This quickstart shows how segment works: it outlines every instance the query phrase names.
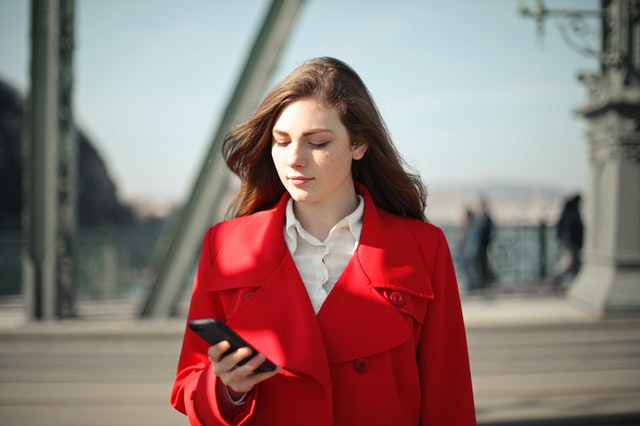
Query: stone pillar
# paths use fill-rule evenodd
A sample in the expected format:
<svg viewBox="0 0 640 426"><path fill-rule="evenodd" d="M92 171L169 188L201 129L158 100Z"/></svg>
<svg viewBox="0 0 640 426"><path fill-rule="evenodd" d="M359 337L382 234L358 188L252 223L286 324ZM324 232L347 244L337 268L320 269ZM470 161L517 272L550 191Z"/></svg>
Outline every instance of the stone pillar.
<svg viewBox="0 0 640 426"><path fill-rule="evenodd" d="M602 0L602 25L601 66L599 78L592 80L588 102L578 112L588 119L587 129L590 163L590 182L588 202L588 218L582 269L567 293L569 300L599 316L608 316L640 312L640 0Z"/></svg>

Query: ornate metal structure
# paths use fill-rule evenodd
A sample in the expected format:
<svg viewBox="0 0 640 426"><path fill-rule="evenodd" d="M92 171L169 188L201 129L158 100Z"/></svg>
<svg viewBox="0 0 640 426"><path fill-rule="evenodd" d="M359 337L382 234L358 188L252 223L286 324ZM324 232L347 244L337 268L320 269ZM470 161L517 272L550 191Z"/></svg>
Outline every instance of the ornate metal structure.
<svg viewBox="0 0 640 426"><path fill-rule="evenodd" d="M537 32L540 40L543 39L545 31L545 20L549 17L560 17L560 21L558 28L568 46L574 50L586 56L592 56L597 57L598 53L597 47L592 45L596 43L598 37L596 30L585 20L588 18L596 18L601 16L601 10L589 10L547 9L542 0L537 0L534 8L529 8L525 3L519 2L517 10L521 16L533 18L536 23Z"/></svg>
<svg viewBox="0 0 640 426"><path fill-rule="evenodd" d="M598 83L590 86L588 103L577 112L588 119L587 134L590 156L590 192L588 208L591 222L588 228L584 267L569 293L570 299L580 303L600 315L612 315L630 312L640 312L640 0L603 0L600 75Z"/></svg>
<svg viewBox="0 0 640 426"><path fill-rule="evenodd" d="M589 218L583 268L567 294L569 298L599 316L640 312L640 0L602 0L599 14L601 21L600 50L596 53L600 63L599 75L581 74L580 79L587 84L589 95L587 104L577 111L588 120L587 129L590 164L590 184L587 210ZM520 11L526 16L533 16L539 24L544 18L552 13L539 0L534 12L521 6Z"/></svg>

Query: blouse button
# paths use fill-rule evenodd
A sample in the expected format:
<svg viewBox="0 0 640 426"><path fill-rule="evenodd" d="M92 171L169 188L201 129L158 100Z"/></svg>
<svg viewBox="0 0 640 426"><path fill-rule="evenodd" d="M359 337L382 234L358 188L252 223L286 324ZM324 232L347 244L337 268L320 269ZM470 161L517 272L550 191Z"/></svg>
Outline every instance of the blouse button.
<svg viewBox="0 0 640 426"><path fill-rule="evenodd" d="M403 306L405 303L405 296L400 292L395 291L390 294L389 298L392 304L396 306Z"/></svg>
<svg viewBox="0 0 640 426"><path fill-rule="evenodd" d="M363 373L367 371L369 366L368 361L368 360L364 358L360 358L355 360L354 359L353 366L354 370L358 373Z"/></svg>

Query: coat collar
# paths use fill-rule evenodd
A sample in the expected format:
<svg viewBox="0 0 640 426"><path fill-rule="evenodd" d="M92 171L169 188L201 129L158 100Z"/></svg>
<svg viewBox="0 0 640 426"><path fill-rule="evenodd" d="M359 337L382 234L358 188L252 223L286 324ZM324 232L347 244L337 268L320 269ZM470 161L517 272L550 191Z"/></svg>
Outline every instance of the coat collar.
<svg viewBox="0 0 640 426"><path fill-rule="evenodd" d="M284 241L283 234L285 210L288 194L272 209L223 223L231 231L222 233L225 240L213 242L217 259L213 264L207 280L209 289L213 291L245 287L254 287L259 289L228 318L229 324L273 361L289 371L307 374L328 385L330 379L328 364L367 356L384 351L399 345L409 337L410 329L398 309L381 296L378 290L383 288L400 291L419 297L431 298L430 287L426 282L428 275L414 236L404 219L377 208L364 185L357 184L357 190L364 198L365 203L362 232L359 247L316 317L302 281Z"/></svg>

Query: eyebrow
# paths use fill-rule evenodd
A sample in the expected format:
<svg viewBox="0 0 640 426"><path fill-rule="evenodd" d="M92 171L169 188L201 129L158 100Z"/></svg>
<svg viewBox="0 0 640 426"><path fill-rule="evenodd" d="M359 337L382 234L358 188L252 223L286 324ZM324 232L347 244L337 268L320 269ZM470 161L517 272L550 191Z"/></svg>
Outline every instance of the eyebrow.
<svg viewBox="0 0 640 426"><path fill-rule="evenodd" d="M302 136L304 137L320 133L328 132L333 134L334 133L332 130L324 128L314 128L303 132ZM275 129L273 129L271 133L276 134L288 136L288 134L286 131Z"/></svg>

